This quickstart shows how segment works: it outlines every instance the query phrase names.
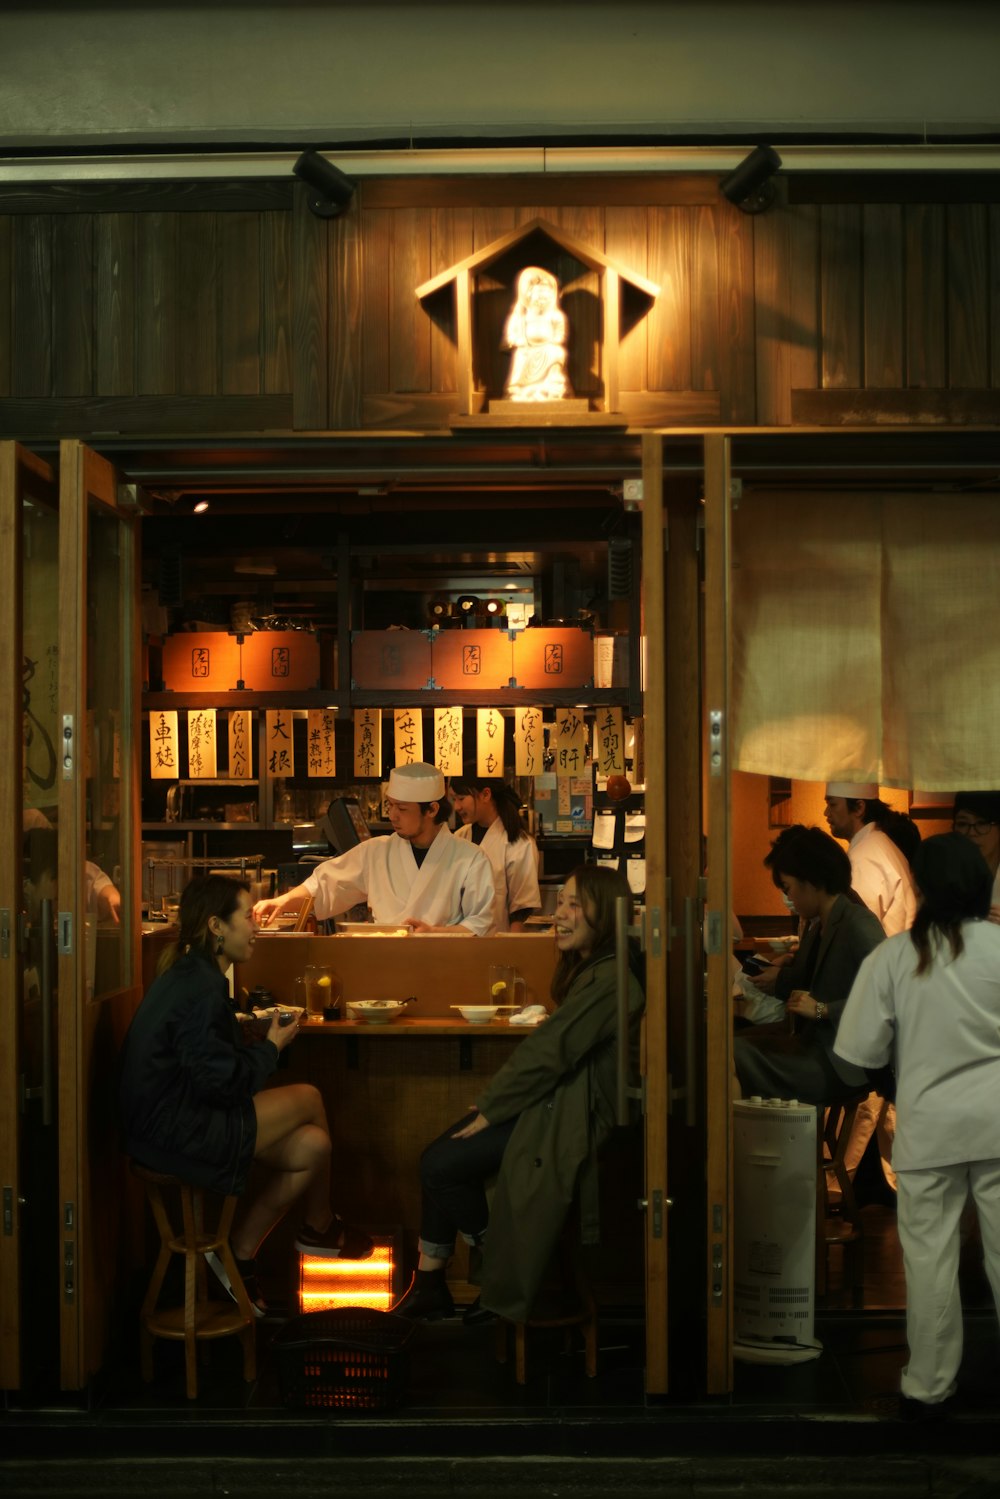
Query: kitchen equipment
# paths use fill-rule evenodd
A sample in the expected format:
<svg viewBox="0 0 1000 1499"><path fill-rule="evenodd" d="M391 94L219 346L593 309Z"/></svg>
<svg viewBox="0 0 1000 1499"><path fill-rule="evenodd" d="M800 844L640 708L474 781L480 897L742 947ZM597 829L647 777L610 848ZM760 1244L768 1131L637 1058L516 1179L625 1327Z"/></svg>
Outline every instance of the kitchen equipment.
<svg viewBox="0 0 1000 1499"><path fill-rule="evenodd" d="M390 1024L401 1016L407 1005L415 1002L415 995L402 1000L393 1000L385 999L348 1001L347 1006L351 1020L364 1020L368 1024L377 1025Z"/></svg>

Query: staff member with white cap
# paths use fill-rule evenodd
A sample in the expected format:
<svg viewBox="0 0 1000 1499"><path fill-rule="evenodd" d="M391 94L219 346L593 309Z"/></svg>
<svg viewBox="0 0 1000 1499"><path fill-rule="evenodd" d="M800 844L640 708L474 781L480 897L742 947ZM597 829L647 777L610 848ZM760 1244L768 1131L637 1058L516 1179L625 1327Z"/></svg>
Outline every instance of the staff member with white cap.
<svg viewBox="0 0 1000 1499"><path fill-rule="evenodd" d="M918 904L914 884L907 860L895 843L878 825L878 811L891 812L880 803L878 785L863 783L833 782L827 784L825 818L834 837L849 842L847 851L851 862L853 889L878 918L888 937L911 928Z"/></svg>
<svg viewBox="0 0 1000 1499"><path fill-rule="evenodd" d="M253 917L266 927L277 913L311 896L318 919L327 919L367 900L376 922L404 925L418 932L461 932L478 936L491 935L495 929L493 873L488 860L476 846L454 837L445 825L450 811L443 774L433 765L421 762L395 767L390 775L386 805L393 832L391 836L367 839L345 853L320 864L303 883L279 897L256 903Z"/></svg>

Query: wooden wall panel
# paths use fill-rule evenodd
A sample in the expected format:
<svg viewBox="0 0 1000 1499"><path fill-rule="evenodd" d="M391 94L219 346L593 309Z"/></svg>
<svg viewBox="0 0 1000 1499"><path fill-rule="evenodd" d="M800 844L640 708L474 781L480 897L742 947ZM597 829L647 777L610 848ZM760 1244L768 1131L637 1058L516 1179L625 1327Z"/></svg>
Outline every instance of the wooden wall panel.
<svg viewBox="0 0 1000 1499"><path fill-rule="evenodd" d="M94 393L99 396L126 396L135 393L136 314L135 253L136 217L127 213L95 214Z"/></svg>
<svg viewBox="0 0 1000 1499"><path fill-rule="evenodd" d="M308 187L297 182L294 196L292 236L293 340L292 377L294 425L296 429L324 429L328 418L328 274L327 221L318 219L307 209Z"/></svg>
<svg viewBox="0 0 1000 1499"><path fill-rule="evenodd" d="M905 385L910 388L943 388L947 383L947 336L945 234L945 209L941 205L909 204L904 207L905 304Z"/></svg>
<svg viewBox="0 0 1000 1499"><path fill-rule="evenodd" d="M983 388L989 384L988 225L986 206L981 204L949 205L947 212L948 354L948 385L953 388Z"/></svg>
<svg viewBox="0 0 1000 1499"><path fill-rule="evenodd" d="M353 207L329 225L329 409L328 424L331 429L354 430L363 425L362 384L362 255L359 211Z"/></svg>
<svg viewBox="0 0 1000 1499"><path fill-rule="evenodd" d="M436 208L431 211L430 246L430 272L433 277L473 253L474 231L473 210L467 206L453 209ZM430 317L431 363L431 389L443 393L457 392L457 332L454 304L446 314L437 314L441 321Z"/></svg>
<svg viewBox="0 0 1000 1499"><path fill-rule="evenodd" d="M10 392L12 331L12 277L11 270L12 254L13 222L11 218L0 217L0 398L8 396Z"/></svg>
<svg viewBox="0 0 1000 1499"><path fill-rule="evenodd" d="M862 382L862 299L861 210L856 205L824 205L820 210L820 287L821 383L824 388L858 388Z"/></svg>
<svg viewBox="0 0 1000 1499"><path fill-rule="evenodd" d="M175 213L152 213L139 216L136 227L136 251L137 395L167 395L176 393L178 386L178 263L179 215Z"/></svg>
<svg viewBox="0 0 1000 1499"><path fill-rule="evenodd" d="M992 387L1000 387L1000 205L994 204L989 207L988 228L990 250L990 333L991 367L990 378Z"/></svg>
<svg viewBox="0 0 1000 1499"><path fill-rule="evenodd" d="M691 222L689 209L668 207L649 209L649 233L648 274L662 289L650 312L647 320L648 352L647 365L648 387L651 391L670 390L686 390L691 388Z"/></svg>
<svg viewBox="0 0 1000 1499"><path fill-rule="evenodd" d="M720 357L719 240L720 230L719 213L714 205L689 210L692 234L691 279L691 388L701 391L718 390L720 377Z"/></svg>
<svg viewBox="0 0 1000 1499"><path fill-rule="evenodd" d="M722 202L717 207L719 231L720 420L735 425L752 425L756 420L757 405L755 349L756 323L754 283L754 231L752 218Z"/></svg>
<svg viewBox="0 0 1000 1499"><path fill-rule="evenodd" d="M645 276L648 272L648 209L643 206L608 207L605 214L605 253L623 268ZM621 322L622 336L619 353L619 369L620 389L624 392L638 392L646 389L647 338L647 319L632 302L626 289ZM641 312L646 313L644 303Z"/></svg>
<svg viewBox="0 0 1000 1499"><path fill-rule="evenodd" d="M93 390L94 368L94 220L91 214L55 216L52 222L52 326L53 349L59 351L53 362L51 392L56 397L88 396Z"/></svg>
<svg viewBox="0 0 1000 1499"><path fill-rule="evenodd" d="M13 396L44 397L51 395L52 353L51 283L52 269L52 219L46 215L25 215L13 219L11 286L12 304L11 369L10 392Z"/></svg>
<svg viewBox="0 0 1000 1499"><path fill-rule="evenodd" d="M904 380L903 336L903 235L902 212L900 205L866 204L862 211L863 241L864 335L864 387L898 389Z"/></svg>
<svg viewBox="0 0 1000 1499"><path fill-rule="evenodd" d="M389 389L395 393L429 393L431 389L430 321L415 295L415 288L430 277L430 218L432 210L419 208L398 210L394 215L391 241L389 307Z"/></svg>
<svg viewBox="0 0 1000 1499"><path fill-rule="evenodd" d="M220 393L219 360L220 307L219 286L222 267L219 241L220 225L226 216L205 212L178 215L178 318L181 331L178 359L178 389L181 394L211 396Z"/></svg>
<svg viewBox="0 0 1000 1499"><path fill-rule="evenodd" d="M791 420L791 389L815 389L819 382L818 211L812 205L795 205L766 212L754 220L755 254L757 421L764 425L787 425Z"/></svg>
<svg viewBox="0 0 1000 1499"><path fill-rule="evenodd" d="M265 394L286 393L292 389L292 217L289 213L269 212L262 215L260 229L262 301L262 389Z"/></svg>
<svg viewBox="0 0 1000 1499"><path fill-rule="evenodd" d="M569 320L570 331L567 368L574 396L595 399L602 397L604 372L601 367L602 313L600 299L600 277L596 272L582 268L568 257L560 255L557 270L561 291L561 305ZM555 211L544 212L542 216L554 223L575 240L600 252L604 250L604 209L598 206L564 206Z"/></svg>
<svg viewBox="0 0 1000 1499"><path fill-rule="evenodd" d="M219 215L217 228L221 277L219 338L220 356L220 385L223 394L258 394L261 388L261 279L260 218L258 214L241 212Z"/></svg>
<svg viewBox="0 0 1000 1499"><path fill-rule="evenodd" d="M366 396L389 392L389 316L390 240L393 217L392 210L378 209L362 212L362 270L363 388Z"/></svg>

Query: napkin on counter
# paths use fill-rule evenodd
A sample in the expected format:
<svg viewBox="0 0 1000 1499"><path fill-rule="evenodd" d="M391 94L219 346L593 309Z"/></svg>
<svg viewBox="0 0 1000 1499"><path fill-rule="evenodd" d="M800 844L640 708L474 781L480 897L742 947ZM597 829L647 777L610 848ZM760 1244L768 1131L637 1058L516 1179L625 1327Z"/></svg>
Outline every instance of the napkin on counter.
<svg viewBox="0 0 1000 1499"><path fill-rule="evenodd" d="M527 1006L519 1012L510 1017L509 1024L513 1026L533 1026L537 1025L546 1018L548 1013L544 1006L537 1004Z"/></svg>

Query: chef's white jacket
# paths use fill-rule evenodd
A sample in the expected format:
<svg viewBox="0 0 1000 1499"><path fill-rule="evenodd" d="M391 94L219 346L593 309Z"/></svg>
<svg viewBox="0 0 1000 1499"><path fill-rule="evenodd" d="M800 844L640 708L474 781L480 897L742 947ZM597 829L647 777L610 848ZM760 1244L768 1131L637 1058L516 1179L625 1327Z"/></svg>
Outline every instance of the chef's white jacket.
<svg viewBox="0 0 1000 1499"><path fill-rule="evenodd" d="M851 862L853 888L881 923L887 936L907 931L912 924L917 908L915 887L907 860L890 838L873 823L863 825L850 841L847 852Z"/></svg>
<svg viewBox="0 0 1000 1499"><path fill-rule="evenodd" d="M346 853L319 864L303 884L313 898L316 917L326 920L366 900L377 923L398 924L409 918L435 925L462 925L481 937L494 932L494 893L492 871L488 860L477 847L455 838L442 824L419 869L410 844L397 834L364 840Z"/></svg>
<svg viewBox="0 0 1000 1499"><path fill-rule="evenodd" d="M841 1018L834 1049L843 1059L869 1069L893 1062L897 1077L897 1122L892 1164L897 1171L927 1169L1000 1157L1000 925L970 920L961 926L965 952L953 960L948 943L934 945L932 965L925 974L916 977L917 953L909 934L900 934L879 945L862 963Z"/></svg>
<svg viewBox="0 0 1000 1499"><path fill-rule="evenodd" d="M535 840L528 835L511 843L499 816L487 829L478 847L487 858L492 868L495 894L494 914L498 933L510 931L510 915L511 911L536 910L542 905L538 882L538 852ZM472 843L472 823L457 828L455 836Z"/></svg>

